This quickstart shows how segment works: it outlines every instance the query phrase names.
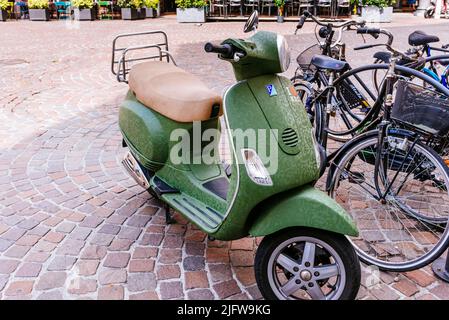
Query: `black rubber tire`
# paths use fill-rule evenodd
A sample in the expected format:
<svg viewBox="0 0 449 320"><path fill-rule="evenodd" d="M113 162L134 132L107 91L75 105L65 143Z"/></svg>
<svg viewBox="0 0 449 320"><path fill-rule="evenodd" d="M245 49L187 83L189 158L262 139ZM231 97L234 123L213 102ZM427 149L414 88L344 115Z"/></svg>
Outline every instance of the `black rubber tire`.
<svg viewBox="0 0 449 320"><path fill-rule="evenodd" d="M294 237L303 236L313 237L325 242L333 248L341 258L346 271L346 281L344 291L338 300L355 300L360 286L361 276L361 272L359 260L352 246L344 235L317 229L307 228L298 228L290 228L281 230L264 238L258 248L255 259L254 267L256 280L260 291L263 297L268 300L278 300L269 283L268 276L268 263L273 252L282 242Z"/></svg>

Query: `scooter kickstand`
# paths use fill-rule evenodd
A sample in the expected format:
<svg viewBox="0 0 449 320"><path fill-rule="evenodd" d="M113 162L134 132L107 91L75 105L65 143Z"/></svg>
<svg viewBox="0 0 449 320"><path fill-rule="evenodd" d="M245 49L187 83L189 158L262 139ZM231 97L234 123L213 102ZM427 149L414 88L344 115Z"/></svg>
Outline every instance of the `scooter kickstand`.
<svg viewBox="0 0 449 320"><path fill-rule="evenodd" d="M165 206L165 217L167 226L169 224L175 223L175 221L172 217L170 212L170 208L166 203Z"/></svg>

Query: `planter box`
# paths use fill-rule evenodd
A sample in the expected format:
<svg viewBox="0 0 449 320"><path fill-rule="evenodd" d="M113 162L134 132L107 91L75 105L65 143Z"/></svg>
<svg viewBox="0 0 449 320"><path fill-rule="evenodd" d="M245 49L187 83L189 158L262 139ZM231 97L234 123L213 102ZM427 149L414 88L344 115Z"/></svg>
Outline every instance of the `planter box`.
<svg viewBox="0 0 449 320"><path fill-rule="evenodd" d="M148 18L156 18L158 15L158 11L157 9L149 8L144 8L142 9L145 13L145 17Z"/></svg>
<svg viewBox="0 0 449 320"><path fill-rule="evenodd" d="M204 23L206 20L205 8L204 7L202 8L189 8L183 9L177 8L177 21L181 23Z"/></svg>
<svg viewBox="0 0 449 320"><path fill-rule="evenodd" d="M8 14L7 11L1 10L0 11L0 21L7 21Z"/></svg>
<svg viewBox="0 0 449 320"><path fill-rule="evenodd" d="M50 13L48 9L29 9L29 19L33 21L46 21L50 20Z"/></svg>
<svg viewBox="0 0 449 320"><path fill-rule="evenodd" d="M362 20L364 20L368 23L383 23L390 22L392 21L393 13L393 7L389 7L381 8L374 6L363 6L361 12L361 16Z"/></svg>
<svg viewBox="0 0 449 320"><path fill-rule="evenodd" d="M121 8L121 16L123 20L133 20L144 19L145 17L145 12L143 9L127 8Z"/></svg>
<svg viewBox="0 0 449 320"><path fill-rule="evenodd" d="M95 12L93 8L91 9L83 9L75 8L74 11L74 15L76 20L83 21L91 21L95 20Z"/></svg>

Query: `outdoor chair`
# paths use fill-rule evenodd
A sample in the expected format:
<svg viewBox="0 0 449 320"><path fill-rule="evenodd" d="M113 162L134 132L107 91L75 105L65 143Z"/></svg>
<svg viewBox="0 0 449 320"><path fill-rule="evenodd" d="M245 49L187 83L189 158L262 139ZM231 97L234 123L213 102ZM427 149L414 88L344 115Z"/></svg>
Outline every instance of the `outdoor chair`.
<svg viewBox="0 0 449 320"><path fill-rule="evenodd" d="M245 10L245 14L249 13L248 12L248 8L252 9L251 10L251 14L254 10L258 10L259 8L259 0L245 0L244 4Z"/></svg>
<svg viewBox="0 0 449 320"><path fill-rule="evenodd" d="M293 15L295 3L295 0L285 0L284 11L284 16L287 17L288 13L289 9L291 13L291 15Z"/></svg>
<svg viewBox="0 0 449 320"><path fill-rule="evenodd" d="M265 7L266 8L268 9L268 15L271 16L271 8L276 6L273 0L262 0L261 11L262 15Z"/></svg>
<svg viewBox="0 0 449 320"><path fill-rule="evenodd" d="M230 13L232 13L233 8L235 8L237 7L240 12L241 17L243 14L242 0L230 0L229 7L230 5Z"/></svg>
<svg viewBox="0 0 449 320"><path fill-rule="evenodd" d="M331 17L331 12L332 0L318 0L318 4L317 5L318 9L323 9L321 10L326 11ZM320 12L320 16L322 13L323 12Z"/></svg>
<svg viewBox="0 0 449 320"><path fill-rule="evenodd" d="M311 11L312 7L313 8L315 12L314 13L316 16L316 9L313 0L299 0L298 7L298 16L300 16L301 15L303 11Z"/></svg>
<svg viewBox="0 0 449 320"><path fill-rule="evenodd" d="M347 12L347 16L350 16L351 13L350 2L349 0L337 0L337 13L339 13L344 10Z"/></svg>
<svg viewBox="0 0 449 320"><path fill-rule="evenodd" d="M67 1L62 1L60 2L56 2L54 3L56 10L57 18L60 19L65 19L70 18L71 14L71 3Z"/></svg>
<svg viewBox="0 0 449 320"><path fill-rule="evenodd" d="M218 8L219 14L219 16L224 16L224 13L227 12L227 7L228 5L225 0L212 0L211 3L211 13L214 14L216 9L217 8Z"/></svg>

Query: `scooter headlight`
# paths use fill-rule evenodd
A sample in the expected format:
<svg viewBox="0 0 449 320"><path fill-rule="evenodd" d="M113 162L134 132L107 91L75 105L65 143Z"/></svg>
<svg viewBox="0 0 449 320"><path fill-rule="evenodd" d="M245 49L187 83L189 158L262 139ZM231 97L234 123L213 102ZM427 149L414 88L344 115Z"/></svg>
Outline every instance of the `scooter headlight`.
<svg viewBox="0 0 449 320"><path fill-rule="evenodd" d="M273 184L272 180L267 169L258 155L255 150L251 149L241 149L243 159L247 173L251 180L253 180L256 184L268 186L272 186Z"/></svg>
<svg viewBox="0 0 449 320"><path fill-rule="evenodd" d="M281 35L277 35L277 44L279 61L280 61L281 72L285 72L289 67L290 63L290 53L289 51L287 42L285 38Z"/></svg>

